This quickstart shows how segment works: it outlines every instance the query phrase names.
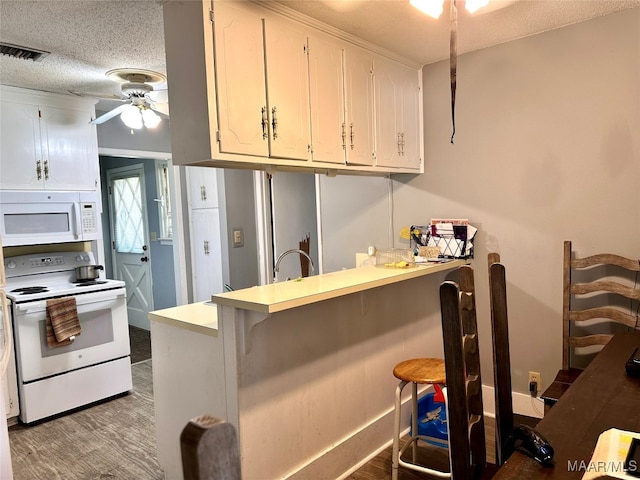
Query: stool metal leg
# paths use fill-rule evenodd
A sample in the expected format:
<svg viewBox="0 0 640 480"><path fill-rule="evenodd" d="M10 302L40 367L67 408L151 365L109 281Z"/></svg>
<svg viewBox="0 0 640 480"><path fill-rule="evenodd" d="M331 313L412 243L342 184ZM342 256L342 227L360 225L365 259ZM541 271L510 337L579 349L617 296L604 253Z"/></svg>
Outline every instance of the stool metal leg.
<svg viewBox="0 0 640 480"><path fill-rule="evenodd" d="M398 480L399 455L400 429L401 419L401 392L408 382L402 380L396 388L395 396L394 419L394 432L393 441L392 464L392 480Z"/></svg>
<svg viewBox="0 0 640 480"><path fill-rule="evenodd" d="M412 459L413 463L417 463L417 442L413 438L418 436L418 399L417 384L412 382L412 429L410 438L412 442Z"/></svg>

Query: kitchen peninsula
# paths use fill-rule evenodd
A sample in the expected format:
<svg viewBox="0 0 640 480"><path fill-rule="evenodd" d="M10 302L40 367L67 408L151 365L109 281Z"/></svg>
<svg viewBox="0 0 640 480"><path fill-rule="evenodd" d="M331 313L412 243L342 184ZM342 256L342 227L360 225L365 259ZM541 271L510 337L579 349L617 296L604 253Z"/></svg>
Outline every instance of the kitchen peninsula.
<svg viewBox="0 0 640 480"><path fill-rule="evenodd" d="M159 463L165 468L166 478L182 478L179 445L179 433L190 418L207 413L229 421L238 429L243 478L250 480L285 478L338 478L390 443L392 437L393 397L397 382L392 373L393 366L403 359L420 356L441 356L443 352L438 291L440 283L465 261L457 260L402 269L367 266L215 295L210 302L150 312Z"/></svg>

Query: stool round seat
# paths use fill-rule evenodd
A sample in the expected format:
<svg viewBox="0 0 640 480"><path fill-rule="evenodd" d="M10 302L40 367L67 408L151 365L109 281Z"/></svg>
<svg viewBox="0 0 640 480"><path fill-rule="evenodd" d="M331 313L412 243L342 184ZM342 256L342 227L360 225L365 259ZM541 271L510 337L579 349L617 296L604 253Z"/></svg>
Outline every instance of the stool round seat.
<svg viewBox="0 0 640 480"><path fill-rule="evenodd" d="M393 370L393 374L400 382L396 389L394 409L394 429L392 459L392 480L398 480L398 471L400 466L413 470L441 478L451 478L451 471L441 471L417 464L417 443L420 439L428 441L429 437L419 434L418 427L418 384L435 384L436 391L440 391L439 385L446 385L446 373L444 360L440 358L412 358L396 364ZM408 442L400 449L401 424L402 392L405 386L411 384L411 428ZM402 459L403 453L410 445L412 449L412 461ZM448 444L448 439L444 443Z"/></svg>
<svg viewBox="0 0 640 480"><path fill-rule="evenodd" d="M395 377L406 382L422 384L446 384L446 374L444 360L439 358L416 358L403 361L397 364L394 368L393 373Z"/></svg>

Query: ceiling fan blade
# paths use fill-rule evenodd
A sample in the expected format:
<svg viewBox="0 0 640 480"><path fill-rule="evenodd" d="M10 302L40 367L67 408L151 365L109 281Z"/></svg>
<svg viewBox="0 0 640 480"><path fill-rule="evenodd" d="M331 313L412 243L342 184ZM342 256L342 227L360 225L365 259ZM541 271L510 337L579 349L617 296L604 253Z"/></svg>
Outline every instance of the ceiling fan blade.
<svg viewBox="0 0 640 480"><path fill-rule="evenodd" d="M130 103L128 103L121 105L104 114L89 122L91 124L101 124L120 114L125 110L130 107Z"/></svg>
<svg viewBox="0 0 640 480"><path fill-rule="evenodd" d="M169 107L168 103L150 103L149 105L150 109L154 111L156 113L162 118L167 119L169 118Z"/></svg>
<svg viewBox="0 0 640 480"><path fill-rule="evenodd" d="M152 91L147 94L150 100L151 101L157 103L167 103L168 101L168 90L164 89L164 90L153 89L155 90Z"/></svg>

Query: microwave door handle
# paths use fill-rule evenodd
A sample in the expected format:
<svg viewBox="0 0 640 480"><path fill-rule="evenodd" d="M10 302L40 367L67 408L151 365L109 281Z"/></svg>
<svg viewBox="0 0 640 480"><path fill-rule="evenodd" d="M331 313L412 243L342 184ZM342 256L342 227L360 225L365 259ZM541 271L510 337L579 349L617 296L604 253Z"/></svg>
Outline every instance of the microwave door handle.
<svg viewBox="0 0 640 480"><path fill-rule="evenodd" d="M76 239L81 239L81 221L80 208L80 204L79 202L75 202L73 203L74 209L74 231L73 233Z"/></svg>

